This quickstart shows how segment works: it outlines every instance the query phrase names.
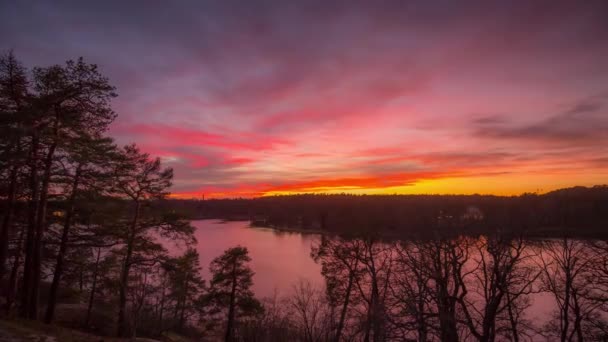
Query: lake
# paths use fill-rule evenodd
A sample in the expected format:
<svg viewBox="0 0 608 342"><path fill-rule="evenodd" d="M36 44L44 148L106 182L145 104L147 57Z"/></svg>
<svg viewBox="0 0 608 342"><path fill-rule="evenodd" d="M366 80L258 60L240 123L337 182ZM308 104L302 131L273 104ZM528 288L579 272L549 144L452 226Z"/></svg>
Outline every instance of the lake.
<svg viewBox="0 0 608 342"><path fill-rule="evenodd" d="M320 265L316 264L310 256L311 245L319 240L319 235L280 231L264 228L249 228L249 221L231 221L225 222L214 220L198 220L192 221L192 225L196 228L195 235L197 239L201 265L204 269L203 276L206 280L210 279L208 266L213 259L223 253L226 249L240 245L248 248L252 260L250 265L255 272L253 290L258 297L272 296L276 290L281 294L289 294L293 285L301 279L306 279L319 286L323 286L323 279L320 273Z"/></svg>

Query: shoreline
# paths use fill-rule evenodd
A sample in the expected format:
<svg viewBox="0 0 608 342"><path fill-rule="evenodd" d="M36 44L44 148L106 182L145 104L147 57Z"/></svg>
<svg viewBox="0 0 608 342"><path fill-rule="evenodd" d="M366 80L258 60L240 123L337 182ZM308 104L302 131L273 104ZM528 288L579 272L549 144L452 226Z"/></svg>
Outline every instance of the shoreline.
<svg viewBox="0 0 608 342"><path fill-rule="evenodd" d="M527 239L533 240L554 239L561 239L566 238L578 240L604 240L608 239L608 232L594 232L574 233L577 231L571 228L564 230L554 227L546 227L533 232L512 232L512 236L521 236ZM191 219L192 221L199 220L215 220L220 223L235 222L247 222L249 228L274 230L278 232L295 233L310 235L339 236L345 236L339 232L317 229L308 229L287 227L271 226L256 224L248 219L203 218ZM387 240L406 240L420 233L412 232L390 233L385 231L380 233L380 238ZM488 231L486 232L462 232L455 236L489 236L496 232ZM360 236L357 234L351 235L347 234L347 237L355 237Z"/></svg>
<svg viewBox="0 0 608 342"><path fill-rule="evenodd" d="M337 235L335 234L331 234L331 232L321 230L317 229L312 230L299 228L279 227L270 226L256 225L250 222L248 227L255 229L267 229L282 232L297 233L311 235Z"/></svg>

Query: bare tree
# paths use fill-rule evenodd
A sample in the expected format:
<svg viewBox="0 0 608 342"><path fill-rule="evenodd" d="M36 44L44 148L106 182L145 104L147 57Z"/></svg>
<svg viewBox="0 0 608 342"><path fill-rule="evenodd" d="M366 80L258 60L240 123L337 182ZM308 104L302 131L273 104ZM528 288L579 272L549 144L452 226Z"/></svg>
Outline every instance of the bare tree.
<svg viewBox="0 0 608 342"><path fill-rule="evenodd" d="M518 340L520 335L521 311L518 306L523 303L520 298L529 294L533 291L533 284L541 273L527 266L529 257L526 253L524 240L520 238L513 239L500 236L487 238L483 237L472 244L475 252L472 260L475 270L468 285L463 285L468 289L467 296L461 296L459 300L464 314L465 321L471 333L477 340L485 342L494 341L498 335L504 335L508 332L512 339Z"/></svg>
<svg viewBox="0 0 608 342"><path fill-rule="evenodd" d="M582 341L586 339L585 329L584 325L597 311L599 304L588 300L591 289L587 281L592 263L592 255L587 245L581 241L564 238L560 240L547 241L541 245L539 262L541 267L544 290L550 293L553 297L557 307L554 318L546 326L547 333L557 332L556 337L562 342L575 340Z"/></svg>
<svg viewBox="0 0 608 342"><path fill-rule="evenodd" d="M329 324L330 314L329 306L322 293L312 285L309 281L301 280L293 286L293 294L290 298L289 302L294 311L295 320L297 328L301 333L304 342L314 342L327 341L330 336L330 329Z"/></svg>
<svg viewBox="0 0 608 342"><path fill-rule="evenodd" d="M409 241L400 243L395 246L395 268L391 283L391 302L392 314L388 317L393 329L393 338L403 340L413 340L424 342L430 339L430 330L436 323L436 317L433 313L431 292L432 288L432 279L426 270L427 264L427 259L417 243Z"/></svg>
<svg viewBox="0 0 608 342"><path fill-rule="evenodd" d="M589 268L593 271L587 273L585 281L587 288L584 298L594 304L597 309L597 313L589 316L587 324L587 332L593 339L602 340L608 339L608 241L595 240L587 242L589 246L591 255L591 260Z"/></svg>
<svg viewBox="0 0 608 342"><path fill-rule="evenodd" d="M465 265L469 259L469 239L465 238L448 239L444 238L439 238L420 242L418 248L421 255L421 261L417 266L422 274L430 279L430 296L436 309L436 314L438 321L439 338L443 341L459 341L458 316L459 304L467 293L465 282L466 276L475 270L465 270Z"/></svg>
<svg viewBox="0 0 608 342"><path fill-rule="evenodd" d="M384 243L373 237L368 237L361 239L357 239L356 256L359 264L361 268L360 272L361 276L354 278L356 286L357 292L365 307L365 317L362 319L363 323L363 341L385 341L387 331L386 304L391 276L393 258L392 260L391 244Z"/></svg>

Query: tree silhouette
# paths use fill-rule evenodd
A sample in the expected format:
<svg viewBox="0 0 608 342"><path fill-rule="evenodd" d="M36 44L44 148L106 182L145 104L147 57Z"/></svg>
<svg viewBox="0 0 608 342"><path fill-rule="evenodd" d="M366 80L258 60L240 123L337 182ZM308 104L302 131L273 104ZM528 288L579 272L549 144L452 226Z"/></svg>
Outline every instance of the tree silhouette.
<svg viewBox="0 0 608 342"><path fill-rule="evenodd" d="M362 246L356 240L352 239L330 238L322 236L320 244L312 248L311 255L315 261L321 264L322 268L321 272L325 279L327 296L331 306L341 306L337 326L336 326L333 340L336 342L340 341L348 318L347 315L351 305L356 282L362 275L358 257L361 253L360 249Z"/></svg>
<svg viewBox="0 0 608 342"><path fill-rule="evenodd" d="M194 249L190 248L180 257L168 259L163 266L167 272L169 280L169 287L171 291L168 296L174 300L175 304L173 317L177 324L177 330L183 329L187 319L195 310L194 306L202 293L204 289L205 284L200 275L199 253Z"/></svg>
<svg viewBox="0 0 608 342"><path fill-rule="evenodd" d="M113 186L113 192L130 200L132 213L130 218L126 225L125 230L117 230L118 237L124 245L124 256L120 278L118 319L117 328L117 336L124 336L126 329L126 309L130 268L137 263L159 262L158 254L162 254L164 250L162 246L155 242L150 233L156 231L162 235L180 236L187 237L192 235L192 227L185 221L177 220L173 215L157 217L149 207L149 200L162 198L166 195L173 176L172 169L162 169L159 158L151 160L148 154L142 152L134 145L127 145L122 150L120 156L114 165Z"/></svg>
<svg viewBox="0 0 608 342"><path fill-rule="evenodd" d="M253 284L253 277L254 273L248 265L251 260L245 247L237 246L226 250L222 255L214 259L210 265L210 271L212 275L209 291L206 298L211 313L215 313L226 311L226 327L224 341L233 341L235 337L234 332L236 323L241 315L245 316L253 314L257 312L261 309L261 305L254 297L251 287Z"/></svg>
<svg viewBox="0 0 608 342"><path fill-rule="evenodd" d="M302 280L293 285L293 294L290 298L289 302L294 311L293 317L295 318L296 325L296 329L301 336L304 342L328 341L331 337L331 326L332 322L331 311L326 300L326 297L308 281Z"/></svg>
<svg viewBox="0 0 608 342"><path fill-rule="evenodd" d="M45 68L33 68L33 88L36 94L34 104L35 112L41 113L32 127L31 177L32 195L37 202L30 206L30 226L26 239L30 253L26 253L24 276L23 307L29 306L28 314L30 318L35 318L37 314L41 265L42 239L47 227L46 214L53 167L56 160L56 154L70 138L87 134L104 132L116 116L110 107L110 99L116 96L114 89L99 72L96 65L85 63L82 58L76 61L67 61L65 66L56 65ZM41 176L38 185L38 174L40 170Z"/></svg>
<svg viewBox="0 0 608 342"><path fill-rule="evenodd" d="M70 153L65 156L64 169L61 175L67 188L66 193L66 209L64 215L63 229L61 233L60 246L57 254L55 270L53 275L44 322L51 323L53 319L59 285L63 270L65 256L68 250L68 244L70 232L75 219L76 211L76 201L81 198L81 192L109 186L107 165L116 154L112 140L98 136L83 135L71 141L67 149Z"/></svg>
<svg viewBox="0 0 608 342"><path fill-rule="evenodd" d="M473 250L471 279L466 286L468 296L461 296L459 300L469 330L476 339L483 342L494 341L500 334L510 336L513 340L518 340L521 333L513 312L517 308L520 298L532 293L534 283L540 275L540 271L528 265L531 261L530 255L525 255L525 242L520 238L509 238L501 236L494 236L480 239L471 244ZM509 323L501 325L501 320Z"/></svg>
<svg viewBox="0 0 608 342"><path fill-rule="evenodd" d="M0 57L0 135L0 152L2 157L0 158L1 176L6 179L6 203L4 209L4 215L0 229L0 284L4 280L6 273L6 263L8 254L9 232L13 224L14 212L18 194L18 180L19 173L26 160L23 156L24 147L24 133L23 122L25 102L28 96L29 81L26 74L26 70L11 52Z"/></svg>
<svg viewBox="0 0 608 342"><path fill-rule="evenodd" d="M582 341L590 337L585 326L597 311L599 304L589 299L589 295L593 288L587 281L592 273L593 257L592 250L583 242L564 237L558 240L544 242L540 251L539 261L542 272L541 279L544 290L551 294L555 301L557 307L554 313L554 319L547 323L546 327L550 335L558 338L562 342L575 340Z"/></svg>

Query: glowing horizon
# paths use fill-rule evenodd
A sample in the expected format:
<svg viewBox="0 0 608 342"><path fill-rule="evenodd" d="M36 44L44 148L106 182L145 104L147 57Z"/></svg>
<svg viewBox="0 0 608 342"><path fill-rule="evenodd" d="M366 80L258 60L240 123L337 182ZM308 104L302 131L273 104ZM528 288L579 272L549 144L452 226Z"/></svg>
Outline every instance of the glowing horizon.
<svg viewBox="0 0 608 342"><path fill-rule="evenodd" d="M473 194L516 195L526 192L542 193L564 187L608 184L608 62L608 27L606 1L517 3L457 2L310 2L295 4L273 0L264 4L195 3L186 10L177 4L147 4L145 10L135 3L13 4L0 13L1 50L10 49L29 66L54 64L80 56L98 65L116 86L119 96L112 104L119 116L109 132L121 144L134 142L175 170L173 198L250 197L297 193L436 194Z"/></svg>
<svg viewBox="0 0 608 342"><path fill-rule="evenodd" d="M169 197L177 199L195 199L250 198L272 196L310 194L322 194L375 195L483 195L506 196L519 196L527 193L542 194L565 188L580 186L588 187L606 185L602 183L603 179L596 182L586 180L579 183L568 181L559 182L562 185L553 185L547 188L539 187L539 183L530 183L522 185L510 186L506 185L498 186L491 191L487 184L504 183L504 179L487 177L471 178L464 179L446 178L434 180L422 180L410 185L379 187L342 186L326 187L319 187L283 190L279 187L270 189L241 189L229 192L197 192L171 193ZM484 182L484 186L474 187L480 180ZM479 191L475 189L486 189L486 191Z"/></svg>

